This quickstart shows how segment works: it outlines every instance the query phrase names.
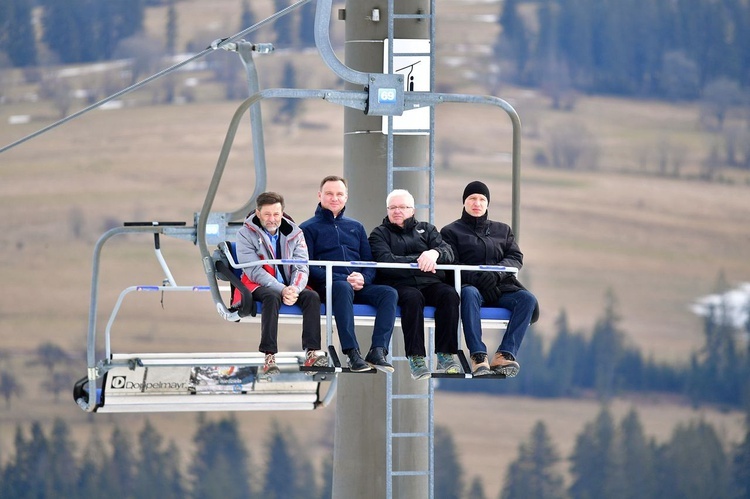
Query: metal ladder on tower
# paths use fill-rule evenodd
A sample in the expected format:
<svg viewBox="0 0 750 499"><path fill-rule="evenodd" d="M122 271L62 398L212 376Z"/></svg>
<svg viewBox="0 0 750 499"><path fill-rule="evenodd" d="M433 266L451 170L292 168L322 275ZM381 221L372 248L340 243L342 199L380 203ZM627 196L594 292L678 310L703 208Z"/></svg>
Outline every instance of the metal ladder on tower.
<svg viewBox="0 0 750 499"><path fill-rule="evenodd" d="M423 387L423 381L406 380L398 385L404 392L394 393L394 374L388 374L386 385L386 495L389 499L393 497L394 477L426 477L428 494L424 497L434 499L435 466L434 459L434 379L428 380L426 394ZM387 193L394 189L394 175L398 173L411 172L426 175L428 184L427 203L415 201L415 209L428 209L430 223L434 223L434 180L435 176L434 159L434 107L430 106L425 110L429 112L428 125L415 128L400 128L394 132L394 116L384 117L384 129L387 133L386 149L387 171ZM388 0L388 36L384 72L391 74L411 68L407 65L403 68L394 66L395 61L401 58L410 57L429 58L429 92L433 91L435 79L434 50L435 30L435 0L430 0L429 12L405 13L395 12L396 0ZM422 164L394 165L395 133L415 135L426 135L429 143L427 156ZM394 41L395 23L400 20L410 20L429 23L429 49L402 51ZM394 447L400 448L399 442L417 441L426 439L427 457L426 469L394 469ZM414 429L406 429L396 428L394 404L418 403L423 400L427 405L427 415L426 428ZM434 332L431 327L428 336L427 354L430 360L434 349ZM409 360L404 356L392 356L393 363L405 363ZM410 90L410 78L404 78L406 92ZM415 468L420 467L415 463L408 463Z"/></svg>

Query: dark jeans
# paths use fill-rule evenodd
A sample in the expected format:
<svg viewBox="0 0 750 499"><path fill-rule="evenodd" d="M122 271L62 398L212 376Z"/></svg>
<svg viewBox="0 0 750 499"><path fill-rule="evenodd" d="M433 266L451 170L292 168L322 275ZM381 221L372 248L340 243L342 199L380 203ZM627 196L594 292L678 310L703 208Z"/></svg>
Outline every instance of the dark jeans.
<svg viewBox="0 0 750 499"><path fill-rule="evenodd" d="M259 287L252 292L254 299L262 302L261 327L261 339L259 347L259 351L266 353L277 353L278 321L279 309L283 301L280 293L269 288ZM320 299L317 293L305 288L299 295L296 304L302 309L303 315L302 338L302 347L306 350L310 349L319 350L321 345Z"/></svg>
<svg viewBox="0 0 750 499"><path fill-rule="evenodd" d="M424 336L424 305L435 307L435 352L456 354L458 350L458 337L459 307L460 299L454 287L444 283L435 283L420 289L410 286L400 286L396 287L399 297L398 304L401 308L401 322L405 344L405 352L407 356L426 356Z"/></svg>
<svg viewBox="0 0 750 499"><path fill-rule="evenodd" d="M353 303L367 304L376 308L376 315L371 342L371 348L378 347L388 349L395 321L398 296L394 288L389 286L370 284L366 285L360 290L355 292L349 283L345 279L332 282L332 313L335 319L341 348L344 353L352 349L360 349L355 334ZM325 300L325 291L322 287L318 292L322 300Z"/></svg>
<svg viewBox="0 0 750 499"><path fill-rule="evenodd" d="M531 292L523 290L513 292L503 293L496 303L486 303L485 306L504 308L511 312L511 317L501 343L496 351L509 353L515 358L530 322L536 303L536 298ZM482 335L480 313L480 308L483 304L483 299L479 291L476 287L468 285L461 289L461 315L465 338L470 354L482 352L487 353L487 348L481 339Z"/></svg>

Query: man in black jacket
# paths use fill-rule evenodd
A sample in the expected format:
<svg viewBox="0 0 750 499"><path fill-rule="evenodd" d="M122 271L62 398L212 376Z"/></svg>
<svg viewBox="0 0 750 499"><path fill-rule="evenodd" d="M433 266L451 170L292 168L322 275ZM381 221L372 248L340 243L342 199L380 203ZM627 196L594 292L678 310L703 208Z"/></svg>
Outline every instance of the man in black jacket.
<svg viewBox="0 0 750 499"><path fill-rule="evenodd" d="M386 203L387 215L382 224L374 229L368 238L374 259L379 262L400 263L417 263L417 269L378 268L376 282L392 286L398 291L398 304L401 308L401 322L405 340L405 350L409 361L411 374L414 379L430 378L430 370L426 363L426 353L424 341L424 305L435 306L435 350L437 354L437 371L452 374L460 374L460 368L453 356L458 351L458 339L459 297L453 286L445 283L445 272L436 269L436 263L452 263L454 257L451 247L443 241L436 227L426 222L418 222L414 216L414 198L407 190L396 189L387 196Z"/></svg>
<svg viewBox="0 0 750 499"><path fill-rule="evenodd" d="M516 356L528 326L538 318L538 305L535 296L523 287L513 274L493 271L462 271L461 313L465 339L470 352L473 375L480 376L493 372L510 377L516 376L520 368ZM454 249L455 263L470 265L498 265L522 269L523 257L510 226L504 223L489 220L487 208L490 201L489 188L479 180L468 183L463 193L464 207L461 218L444 227L441 231L442 238ZM482 340L480 309L482 305L504 308L511 311L511 318L500 345L489 363L486 347Z"/></svg>

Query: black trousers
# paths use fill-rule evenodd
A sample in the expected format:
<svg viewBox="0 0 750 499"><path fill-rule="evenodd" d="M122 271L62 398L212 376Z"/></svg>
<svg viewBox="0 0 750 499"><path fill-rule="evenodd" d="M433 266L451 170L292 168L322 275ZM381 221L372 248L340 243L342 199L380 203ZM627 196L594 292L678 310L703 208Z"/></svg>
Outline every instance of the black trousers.
<svg viewBox="0 0 750 499"><path fill-rule="evenodd" d="M435 352L456 354L458 350L458 330L460 298L453 286L443 283L435 283L422 288L418 288L410 286L395 286L398 293L398 304L401 308L401 323L404 336L406 356L411 356L415 355L426 356L424 333L424 305L435 307Z"/></svg>
<svg viewBox="0 0 750 499"><path fill-rule="evenodd" d="M261 325L261 339L259 347L259 351L266 353L278 353L277 341L278 333L278 318L280 306L283 303L281 293L269 288L259 287L252 292L254 299L262 302ZM321 325L320 320L321 306L320 299L317 293L305 288L299 295L296 304L302 309L303 315L302 338L302 348L306 350L310 349L319 350L321 346Z"/></svg>

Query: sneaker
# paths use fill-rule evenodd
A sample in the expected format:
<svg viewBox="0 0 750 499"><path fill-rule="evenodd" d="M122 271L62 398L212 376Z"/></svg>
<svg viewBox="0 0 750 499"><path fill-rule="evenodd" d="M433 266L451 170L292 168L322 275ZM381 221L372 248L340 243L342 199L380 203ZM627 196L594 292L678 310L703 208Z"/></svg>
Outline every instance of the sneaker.
<svg viewBox="0 0 750 499"><path fill-rule="evenodd" d="M382 347L373 347L368 353L365 359L365 361L375 368L381 371L390 373L394 372L393 366L389 363L388 363L386 358L387 354L387 350Z"/></svg>
<svg viewBox="0 0 750 499"><path fill-rule="evenodd" d="M280 370L276 363L275 356L272 352L265 355L265 360L263 368L263 373L267 375L272 375L279 374Z"/></svg>
<svg viewBox="0 0 750 499"><path fill-rule="evenodd" d="M453 354L447 353L437 353L437 372L443 372L447 374L461 374L461 368L457 361L454 359Z"/></svg>
<svg viewBox="0 0 750 499"><path fill-rule="evenodd" d="M360 353L358 349L352 349L346 354L349 360L349 365L350 371L355 372L364 372L369 371L372 369L370 365L363 360Z"/></svg>
<svg viewBox="0 0 750 499"><path fill-rule="evenodd" d="M307 350L305 359L304 363L304 367L328 367L328 359L326 355L320 351L311 349Z"/></svg>
<svg viewBox="0 0 750 499"><path fill-rule="evenodd" d="M411 377L416 380L426 379L431 377L431 373L426 364L425 357L416 355L414 356L409 356L408 359L411 372Z"/></svg>
<svg viewBox="0 0 750 499"><path fill-rule="evenodd" d="M472 376L483 376L487 375L492 374L487 358L487 354L483 352L479 352L471 355Z"/></svg>
<svg viewBox="0 0 750 499"><path fill-rule="evenodd" d="M494 373L504 375L509 378L517 375L520 369L519 363L515 360L511 354L504 352L497 352L493 357L490 367Z"/></svg>

